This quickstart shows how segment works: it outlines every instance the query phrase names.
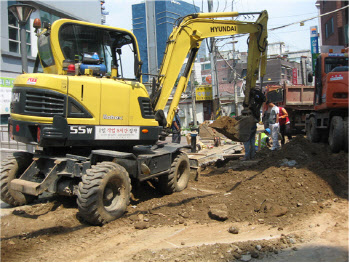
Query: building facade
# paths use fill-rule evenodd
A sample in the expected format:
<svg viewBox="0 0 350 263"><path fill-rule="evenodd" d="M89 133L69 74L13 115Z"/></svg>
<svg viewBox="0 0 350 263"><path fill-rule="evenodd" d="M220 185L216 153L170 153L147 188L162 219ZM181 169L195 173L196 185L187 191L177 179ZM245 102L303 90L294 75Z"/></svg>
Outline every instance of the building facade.
<svg viewBox="0 0 350 263"><path fill-rule="evenodd" d="M167 39L172 31L175 21L179 18L193 13L197 13L201 10L192 4L182 1L170 0L172 1L147 1L138 4L132 5L132 22L133 31L138 41L141 58L143 62L142 71L145 73L153 74L157 75L158 71L162 62L166 46ZM144 76L142 81L146 82L149 80L148 76Z"/></svg>
<svg viewBox="0 0 350 263"><path fill-rule="evenodd" d="M29 4L36 8L36 11L32 13L26 25L26 38L27 50L28 72L33 72L34 65L37 54L37 40L34 32L33 23L34 19L39 18L43 22L47 22L51 24L58 19L63 18L75 19L100 24L103 17L101 13L104 1L93 0L87 1L70 1L68 5L66 1L0 1L1 15L1 57L0 72L1 76L0 97L0 105L1 103L0 115L5 115L1 118L5 123L10 112L9 105L11 97L11 90L14 80L22 71L22 66L20 50L20 32L19 25L14 16L7 8L14 4ZM74 10L79 10L79 12L74 12Z"/></svg>
<svg viewBox="0 0 350 263"><path fill-rule="evenodd" d="M319 10L321 17L319 21L321 30L320 34L321 38L321 46L341 46L348 47L349 45L348 35L349 29L348 25L349 23L349 7L345 8L344 7L349 5L349 1L336 0L334 1L317 1L316 4ZM330 12L332 13L325 15L323 15ZM336 10L340 11L332 12Z"/></svg>

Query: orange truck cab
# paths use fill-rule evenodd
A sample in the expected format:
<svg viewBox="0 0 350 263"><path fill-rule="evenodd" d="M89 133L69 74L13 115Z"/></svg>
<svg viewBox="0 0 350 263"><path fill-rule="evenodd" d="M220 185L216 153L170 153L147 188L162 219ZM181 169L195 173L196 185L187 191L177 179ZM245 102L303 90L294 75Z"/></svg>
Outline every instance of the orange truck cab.
<svg viewBox="0 0 350 263"><path fill-rule="evenodd" d="M321 53L318 57L316 62L315 77L314 110L306 116L306 131L307 137L311 142L328 141L332 152L338 152L342 150L348 151L348 117L349 95L349 62L348 53L344 52L340 53Z"/></svg>

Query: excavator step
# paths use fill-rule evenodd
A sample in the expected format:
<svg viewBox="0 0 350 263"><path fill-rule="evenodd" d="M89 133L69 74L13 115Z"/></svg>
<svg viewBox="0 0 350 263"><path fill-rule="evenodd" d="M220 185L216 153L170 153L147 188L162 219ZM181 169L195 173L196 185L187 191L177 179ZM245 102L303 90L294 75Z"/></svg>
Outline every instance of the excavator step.
<svg viewBox="0 0 350 263"><path fill-rule="evenodd" d="M15 179L11 181L10 189L21 192L25 194L27 194L37 196L40 194L41 194L40 188L41 184L39 183L29 181L20 179Z"/></svg>

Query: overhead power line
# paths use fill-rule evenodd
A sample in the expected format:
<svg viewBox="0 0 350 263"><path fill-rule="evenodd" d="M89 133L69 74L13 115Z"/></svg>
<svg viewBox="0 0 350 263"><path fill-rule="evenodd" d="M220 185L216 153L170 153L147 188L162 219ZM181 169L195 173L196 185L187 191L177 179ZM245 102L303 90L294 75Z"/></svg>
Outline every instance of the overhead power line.
<svg viewBox="0 0 350 263"><path fill-rule="evenodd" d="M349 5L343 7L332 11L318 16L313 17L299 21L277 27L268 29L268 31L272 31L283 28L296 24L299 24L316 18L328 15L332 13L337 12L341 10L349 7Z"/></svg>

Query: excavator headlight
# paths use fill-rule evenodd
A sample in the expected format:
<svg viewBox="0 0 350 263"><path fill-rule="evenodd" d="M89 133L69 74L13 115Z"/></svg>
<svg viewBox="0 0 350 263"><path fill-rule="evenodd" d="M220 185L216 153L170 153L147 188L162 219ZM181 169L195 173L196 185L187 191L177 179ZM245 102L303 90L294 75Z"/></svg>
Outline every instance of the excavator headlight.
<svg viewBox="0 0 350 263"><path fill-rule="evenodd" d="M142 129L142 133L146 134L147 133L150 131L147 129Z"/></svg>

